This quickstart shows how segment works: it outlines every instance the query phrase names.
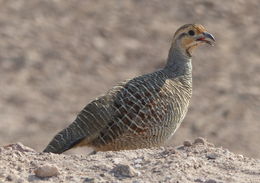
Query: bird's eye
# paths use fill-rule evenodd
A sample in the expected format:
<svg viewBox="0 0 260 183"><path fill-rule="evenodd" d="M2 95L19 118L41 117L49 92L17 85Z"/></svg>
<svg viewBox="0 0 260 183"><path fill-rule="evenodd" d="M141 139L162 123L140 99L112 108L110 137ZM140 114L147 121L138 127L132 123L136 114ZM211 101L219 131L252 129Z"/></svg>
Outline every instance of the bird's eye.
<svg viewBox="0 0 260 183"><path fill-rule="evenodd" d="M189 30L188 33L190 36L194 36L195 34L195 32L193 30Z"/></svg>

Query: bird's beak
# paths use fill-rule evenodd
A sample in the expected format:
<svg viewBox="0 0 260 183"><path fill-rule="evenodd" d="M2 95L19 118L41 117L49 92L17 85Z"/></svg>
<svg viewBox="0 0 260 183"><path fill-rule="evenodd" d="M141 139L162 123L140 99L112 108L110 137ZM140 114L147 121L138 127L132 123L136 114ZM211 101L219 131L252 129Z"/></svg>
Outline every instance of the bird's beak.
<svg viewBox="0 0 260 183"><path fill-rule="evenodd" d="M213 45L213 44L215 41L215 39L213 35L207 32L202 32L204 33L200 34L196 40L199 41L201 41L211 45Z"/></svg>

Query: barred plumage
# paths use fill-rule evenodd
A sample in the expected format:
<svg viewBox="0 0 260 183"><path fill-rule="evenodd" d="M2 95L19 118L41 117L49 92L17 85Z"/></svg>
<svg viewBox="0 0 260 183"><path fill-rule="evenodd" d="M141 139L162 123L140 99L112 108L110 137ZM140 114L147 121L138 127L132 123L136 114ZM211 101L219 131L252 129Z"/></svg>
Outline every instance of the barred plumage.
<svg viewBox="0 0 260 183"><path fill-rule="evenodd" d="M183 34L189 30L193 29L199 33L202 27L195 24L191 24L181 29L179 29L174 38L169 54L167 65L162 69L153 73L140 76L128 81L123 82L114 87L105 94L88 104L78 115L74 122L68 127L57 134L43 152L61 153L75 146L88 146L98 151L117 150L147 148L162 145L176 130L184 118L187 111L192 92L192 76L191 55L188 48L181 44L186 44L185 39L192 38L187 34L184 38ZM209 39L213 40L213 37Z"/></svg>

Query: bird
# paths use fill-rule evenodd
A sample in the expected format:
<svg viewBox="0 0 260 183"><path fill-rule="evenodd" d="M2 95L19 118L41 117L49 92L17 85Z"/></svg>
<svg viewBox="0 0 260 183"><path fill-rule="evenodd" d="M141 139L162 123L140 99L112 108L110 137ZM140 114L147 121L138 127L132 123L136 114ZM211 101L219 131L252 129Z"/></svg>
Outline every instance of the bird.
<svg viewBox="0 0 260 183"><path fill-rule="evenodd" d="M78 114L75 120L69 126L58 133L54 137L43 151L59 154L75 147L85 146L91 148L93 152L102 151L115 151L157 147L162 146L176 131L182 122L188 110L189 103L192 95L192 56L194 49L200 45L205 44L213 45L216 39L200 24L185 24L178 29L174 34L166 63L164 67L156 71L133 78L122 82L113 87L101 96L95 99L84 107Z"/></svg>

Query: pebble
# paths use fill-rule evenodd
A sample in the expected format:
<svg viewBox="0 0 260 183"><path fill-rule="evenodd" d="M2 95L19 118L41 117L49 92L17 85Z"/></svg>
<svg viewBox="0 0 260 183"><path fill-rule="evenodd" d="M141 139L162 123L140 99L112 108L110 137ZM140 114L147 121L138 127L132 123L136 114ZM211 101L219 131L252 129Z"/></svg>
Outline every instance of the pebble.
<svg viewBox="0 0 260 183"><path fill-rule="evenodd" d="M236 156L241 159L245 158L244 157L243 155L239 154Z"/></svg>
<svg viewBox="0 0 260 183"><path fill-rule="evenodd" d="M175 149L171 148L172 149L167 149L162 152L162 155L167 155L176 154L177 152Z"/></svg>
<svg viewBox="0 0 260 183"><path fill-rule="evenodd" d="M111 160L113 161L112 162L115 164L119 164L124 160L120 158L115 158Z"/></svg>
<svg viewBox="0 0 260 183"><path fill-rule="evenodd" d="M206 140L204 139L205 138L199 137L195 139L193 144L201 144L205 145L206 144Z"/></svg>
<svg viewBox="0 0 260 183"><path fill-rule="evenodd" d="M23 155L23 153L19 151L15 151L15 154L20 157L24 156Z"/></svg>
<svg viewBox="0 0 260 183"><path fill-rule="evenodd" d="M218 156L218 154L217 154L213 152L214 153L210 153L205 156L209 159L216 159Z"/></svg>
<svg viewBox="0 0 260 183"><path fill-rule="evenodd" d="M217 183L217 181L212 179L209 179L204 182L205 183Z"/></svg>
<svg viewBox="0 0 260 183"><path fill-rule="evenodd" d="M142 183L142 181L138 180L133 180L132 183Z"/></svg>
<svg viewBox="0 0 260 183"><path fill-rule="evenodd" d="M141 168L143 166L140 164L135 164L135 166L134 164L135 168Z"/></svg>
<svg viewBox="0 0 260 183"><path fill-rule="evenodd" d="M84 183L95 183L95 179L93 178L85 178L83 182Z"/></svg>
<svg viewBox="0 0 260 183"><path fill-rule="evenodd" d="M100 177L105 177L106 176L103 172L102 174L101 172Z"/></svg>
<svg viewBox="0 0 260 183"><path fill-rule="evenodd" d="M52 165L43 165L45 166L41 166L36 169L35 170L34 172L36 176L42 178L56 176L59 174L58 168L56 166Z"/></svg>
<svg viewBox="0 0 260 183"><path fill-rule="evenodd" d="M192 145L191 141L187 140L186 139L183 143L183 145L188 147L192 146Z"/></svg>
<svg viewBox="0 0 260 183"><path fill-rule="evenodd" d="M6 178L7 181L12 181L16 180L16 177L13 175L8 175Z"/></svg>
<svg viewBox="0 0 260 183"><path fill-rule="evenodd" d="M115 166L111 171L114 175L116 177L123 178L132 177L139 176L140 174L140 172L139 172L132 167L133 166L128 165L118 164L117 166L116 164L116 168Z"/></svg>
<svg viewBox="0 0 260 183"><path fill-rule="evenodd" d="M204 182L202 179L198 178L193 181L195 182L199 182L200 183Z"/></svg>
<svg viewBox="0 0 260 183"><path fill-rule="evenodd" d="M16 171L22 171L22 166L20 165L18 165L16 169L18 170Z"/></svg>
<svg viewBox="0 0 260 183"><path fill-rule="evenodd" d="M137 159L136 160L135 158L134 163L138 164L142 163L143 160L140 158Z"/></svg>
<svg viewBox="0 0 260 183"><path fill-rule="evenodd" d="M18 142L19 143L11 144L4 146L5 149L10 150L16 150L22 152L35 152L35 150L29 147L23 145L22 143Z"/></svg>

